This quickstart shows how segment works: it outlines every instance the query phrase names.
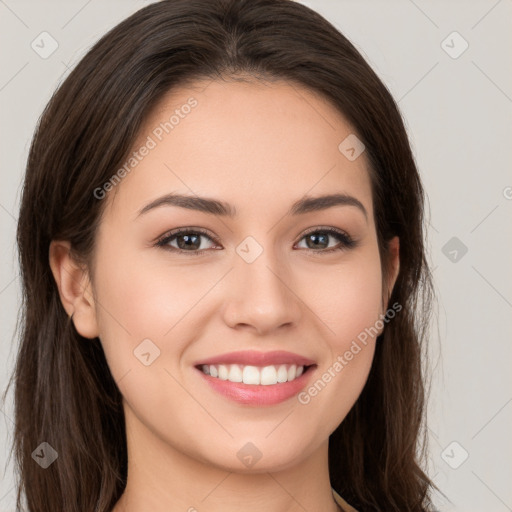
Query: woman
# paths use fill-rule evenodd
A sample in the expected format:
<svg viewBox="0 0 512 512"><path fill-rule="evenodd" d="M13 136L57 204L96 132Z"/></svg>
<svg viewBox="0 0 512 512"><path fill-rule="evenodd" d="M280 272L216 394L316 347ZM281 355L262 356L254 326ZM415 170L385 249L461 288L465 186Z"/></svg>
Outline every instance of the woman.
<svg viewBox="0 0 512 512"><path fill-rule="evenodd" d="M24 294L21 342L15 372L15 451L20 474L18 503L24 493L29 511L277 511L429 511L432 483L420 466L425 384L421 361L431 298L431 278L424 252L423 190L398 108L390 94L353 45L321 16L304 6L288 0L164 0L141 9L106 34L86 55L58 89L45 109L30 149L18 227L18 239Z"/></svg>

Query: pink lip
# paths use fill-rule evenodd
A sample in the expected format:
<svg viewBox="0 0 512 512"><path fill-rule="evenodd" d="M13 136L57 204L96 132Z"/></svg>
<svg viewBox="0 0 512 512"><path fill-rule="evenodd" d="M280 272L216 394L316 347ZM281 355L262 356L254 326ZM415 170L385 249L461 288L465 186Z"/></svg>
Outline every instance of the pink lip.
<svg viewBox="0 0 512 512"><path fill-rule="evenodd" d="M265 367L264 366L284 364L295 364L298 366L309 366L315 364L315 361L293 353L284 351L276 351L262 352L251 350L227 353L194 363L194 366L224 364L239 364Z"/></svg>
<svg viewBox="0 0 512 512"><path fill-rule="evenodd" d="M240 383L235 383L206 375L200 369L196 369L211 388L222 395L241 404L256 406L273 405L284 401L291 398L296 395L304 388L314 372L314 368L309 368L299 377L290 382L280 383L273 385L251 385Z"/></svg>

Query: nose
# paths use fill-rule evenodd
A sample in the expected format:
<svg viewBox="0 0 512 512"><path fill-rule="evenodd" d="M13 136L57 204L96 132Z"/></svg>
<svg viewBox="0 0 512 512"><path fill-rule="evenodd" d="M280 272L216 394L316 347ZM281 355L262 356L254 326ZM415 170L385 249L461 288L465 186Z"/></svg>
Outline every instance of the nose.
<svg viewBox="0 0 512 512"><path fill-rule="evenodd" d="M264 250L258 258L250 264L236 254L234 262L234 267L229 276L229 286L223 308L223 315L225 323L235 329L241 329L252 330L262 336L280 328L296 326L300 319L303 303L294 285L293 278L288 266L280 263L270 250Z"/></svg>

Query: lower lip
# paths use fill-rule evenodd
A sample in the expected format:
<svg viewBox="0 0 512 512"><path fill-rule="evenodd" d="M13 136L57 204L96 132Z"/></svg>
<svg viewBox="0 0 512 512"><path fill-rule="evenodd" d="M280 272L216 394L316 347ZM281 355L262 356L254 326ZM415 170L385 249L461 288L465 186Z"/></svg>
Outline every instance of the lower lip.
<svg viewBox="0 0 512 512"><path fill-rule="evenodd" d="M285 401L298 394L305 387L316 366L312 366L299 377L290 382L280 383L273 385L249 385L241 383L236 383L209 376L197 368L196 369L210 386L214 390L220 394L238 403L257 406L274 405Z"/></svg>

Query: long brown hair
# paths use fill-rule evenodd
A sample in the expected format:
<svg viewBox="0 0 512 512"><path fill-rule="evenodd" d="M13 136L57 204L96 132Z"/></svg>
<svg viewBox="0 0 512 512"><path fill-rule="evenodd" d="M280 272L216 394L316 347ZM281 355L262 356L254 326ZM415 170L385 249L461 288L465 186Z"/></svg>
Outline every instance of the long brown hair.
<svg viewBox="0 0 512 512"><path fill-rule="evenodd" d="M76 332L61 303L48 261L50 240L69 240L75 257L90 264L104 201L99 201L92 192L105 183L124 162L148 113L169 90L198 79L246 77L287 80L321 94L343 114L365 145L371 179L378 242L384 276L388 271L387 242L394 236L400 237L400 271L389 301L403 307L379 337L369 378L355 405L329 439L329 469L332 487L359 511L432 511L430 493L435 486L421 468L426 453L425 402L427 377L422 364L433 296L433 287L424 247L424 193L400 112L388 90L353 45L333 25L311 9L291 0L163 0L143 8L105 34L75 67L50 100L41 117L30 148L22 196L17 235L23 290L23 301L19 321L20 345L12 380L15 384L14 449L19 476L18 507L22 505L24 493L29 512L109 512L125 490L127 471L127 450L122 398L106 362L99 340L86 340ZM33 459L32 452L43 442L47 442L58 452L58 460L44 471Z"/></svg>

